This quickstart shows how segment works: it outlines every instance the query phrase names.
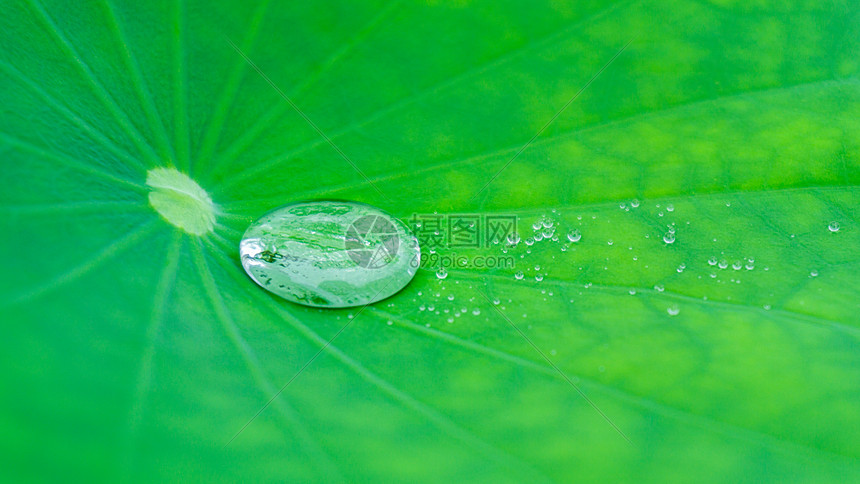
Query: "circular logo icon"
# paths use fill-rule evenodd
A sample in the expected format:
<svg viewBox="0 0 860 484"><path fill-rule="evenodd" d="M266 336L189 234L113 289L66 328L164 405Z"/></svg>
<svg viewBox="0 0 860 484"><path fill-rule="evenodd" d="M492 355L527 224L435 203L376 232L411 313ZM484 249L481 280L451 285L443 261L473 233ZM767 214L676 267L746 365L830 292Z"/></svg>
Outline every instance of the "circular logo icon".
<svg viewBox="0 0 860 484"><path fill-rule="evenodd" d="M400 238L395 226L386 217L378 215L366 215L355 220L347 229L345 240L345 248L350 258L360 267L371 269L377 269L383 267L395 259L400 243Z"/></svg>

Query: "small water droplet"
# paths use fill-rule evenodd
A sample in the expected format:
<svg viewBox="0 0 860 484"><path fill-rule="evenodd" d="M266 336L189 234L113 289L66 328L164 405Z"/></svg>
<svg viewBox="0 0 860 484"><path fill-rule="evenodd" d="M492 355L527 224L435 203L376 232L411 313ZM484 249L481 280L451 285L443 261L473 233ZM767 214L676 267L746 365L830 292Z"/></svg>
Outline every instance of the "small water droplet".
<svg viewBox="0 0 860 484"><path fill-rule="evenodd" d="M707 262L710 266L714 266L717 265L718 262L716 258L714 257L710 257Z"/></svg>
<svg viewBox="0 0 860 484"><path fill-rule="evenodd" d="M663 237L663 241L667 244L671 244L675 242L675 236L674 232L667 232Z"/></svg>
<svg viewBox="0 0 860 484"><path fill-rule="evenodd" d="M832 221L828 226L829 231L834 233L839 231L840 230L840 226L839 222L835 221Z"/></svg>
<svg viewBox="0 0 860 484"><path fill-rule="evenodd" d="M810 277L817 277L819 274L820 273L816 270L812 270L810 273Z"/></svg>
<svg viewBox="0 0 860 484"><path fill-rule="evenodd" d="M666 205L666 211L668 212L672 212L674 211L674 207L672 203Z"/></svg>
<svg viewBox="0 0 860 484"><path fill-rule="evenodd" d="M679 314L680 310L680 309L677 305L673 305L667 308L667 313L671 316L675 316Z"/></svg>
<svg viewBox="0 0 860 484"><path fill-rule="evenodd" d="M725 260L720 260L718 263L718 267L721 269L726 269L728 266L728 262Z"/></svg>
<svg viewBox="0 0 860 484"><path fill-rule="evenodd" d="M664 286L662 285L658 284L654 286L654 289L659 292L663 292L664 290Z"/></svg>
<svg viewBox="0 0 860 484"><path fill-rule="evenodd" d="M631 289L628 291L630 295L634 295L636 294L636 290L635 289Z"/></svg>
<svg viewBox="0 0 860 484"><path fill-rule="evenodd" d="M544 278L545 277L541 274L536 274L535 276L535 280L538 282L542 281Z"/></svg>
<svg viewBox="0 0 860 484"><path fill-rule="evenodd" d="M443 267L439 267L437 271L436 272L436 277L441 280L447 278L448 274L447 270Z"/></svg>
<svg viewBox="0 0 860 484"><path fill-rule="evenodd" d="M522 280L524 277L524 273L521 271L519 271L514 274L515 279L520 280Z"/></svg>
<svg viewBox="0 0 860 484"><path fill-rule="evenodd" d="M741 261L735 261L734 263L733 261L732 268L735 270L740 270L743 266Z"/></svg>
<svg viewBox="0 0 860 484"><path fill-rule="evenodd" d="M631 207L636 208L638 208L640 205L640 201L637 199L633 199L630 203Z"/></svg>
<svg viewBox="0 0 860 484"><path fill-rule="evenodd" d="M607 242L608 245L611 246L614 244L613 240L611 239L610 238Z"/></svg>
<svg viewBox="0 0 860 484"><path fill-rule="evenodd" d="M480 309L476 308L472 311L473 316L474 315L480 315L481 313Z"/></svg>
<svg viewBox="0 0 860 484"><path fill-rule="evenodd" d="M581 238L581 234L579 230L578 229L574 229L567 234L567 237L569 241L574 243L579 241Z"/></svg>

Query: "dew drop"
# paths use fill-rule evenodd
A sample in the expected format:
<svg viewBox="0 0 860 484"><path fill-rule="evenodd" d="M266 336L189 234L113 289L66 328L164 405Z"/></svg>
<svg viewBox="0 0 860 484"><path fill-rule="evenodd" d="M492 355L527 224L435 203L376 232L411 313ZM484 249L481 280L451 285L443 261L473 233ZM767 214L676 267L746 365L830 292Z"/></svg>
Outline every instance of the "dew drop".
<svg viewBox="0 0 860 484"><path fill-rule="evenodd" d="M839 231L840 230L840 226L839 222L835 221L832 221L828 226L829 231L834 233Z"/></svg>
<svg viewBox="0 0 860 484"><path fill-rule="evenodd" d="M336 308L366 305L391 296L407 285L417 272L420 250L417 239L403 222L372 206L356 202L320 200L294 203L273 210L251 224L243 235L239 249L242 266L252 279L263 288L290 301L308 306Z"/></svg>
<svg viewBox="0 0 860 484"><path fill-rule="evenodd" d="M514 274L515 279L520 280L522 280L524 277L524 273L521 271L519 271Z"/></svg>
<svg viewBox="0 0 860 484"><path fill-rule="evenodd" d="M439 268L436 272L436 277L441 280L447 278L448 274L447 270L443 267L439 267Z"/></svg>
<svg viewBox="0 0 860 484"><path fill-rule="evenodd" d="M677 305L673 305L667 308L667 313L671 316L675 316L679 314L680 313L680 309Z"/></svg>
<svg viewBox="0 0 860 484"><path fill-rule="evenodd" d="M810 273L810 277L817 277L819 274L820 273L816 270L812 270Z"/></svg>
<svg viewBox="0 0 860 484"><path fill-rule="evenodd" d="M535 280L538 282L542 281L544 278L545 277L541 274L536 274L535 276Z"/></svg>
<svg viewBox="0 0 860 484"><path fill-rule="evenodd" d="M581 234L579 230L578 229L574 229L567 234L567 237L569 241L574 243L579 241L581 238Z"/></svg>
<svg viewBox="0 0 860 484"><path fill-rule="evenodd" d="M634 208L638 208L640 206L640 202L638 199L634 199L630 202L630 206Z"/></svg>
<svg viewBox="0 0 860 484"><path fill-rule="evenodd" d="M718 263L718 267L721 269L726 269L728 266L728 262L725 260L720 260Z"/></svg>
<svg viewBox="0 0 860 484"><path fill-rule="evenodd" d="M674 211L674 207L673 204L667 204L666 207L666 211L668 212L672 212Z"/></svg>
<svg viewBox="0 0 860 484"><path fill-rule="evenodd" d="M663 241L667 244L671 244L675 242L675 236L674 232L667 232L663 237Z"/></svg>

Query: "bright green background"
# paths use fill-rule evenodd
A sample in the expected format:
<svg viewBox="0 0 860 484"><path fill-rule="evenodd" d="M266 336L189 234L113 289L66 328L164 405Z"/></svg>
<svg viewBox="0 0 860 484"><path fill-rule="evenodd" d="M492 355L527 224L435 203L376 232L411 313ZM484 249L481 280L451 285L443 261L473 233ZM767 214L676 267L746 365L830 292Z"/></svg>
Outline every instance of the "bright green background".
<svg viewBox="0 0 860 484"><path fill-rule="evenodd" d="M0 469L11 480L475 482L860 481L860 233L857 215L860 172L860 4L844 1L689 0L593 1L279 2L249 7L243 2L0 1L0 157L2 161L0 315ZM540 215L552 215L564 232L578 226L584 238L565 253L560 243L540 242L511 270L460 270L441 282L424 270L402 294L368 308L226 449L228 439L341 328L356 310L316 311L272 298L245 277L237 261L237 241L248 222L279 204L311 197L335 197L370 202L402 218L416 212L518 213L525 232ZM173 165L195 178L221 208L216 232L202 238L184 235L160 218L146 202L146 169ZM380 197L229 45L225 36L237 44L388 196ZM630 39L633 43L480 197L469 198ZM500 308L633 442L629 445L478 293L502 298ZM756 260L754 271L711 268L707 258ZM418 309L421 304L469 312L454 320ZM670 222L678 228L674 245L660 242ZM630 212L618 208L635 197L643 202ZM536 263L547 278L535 283Z"/></svg>

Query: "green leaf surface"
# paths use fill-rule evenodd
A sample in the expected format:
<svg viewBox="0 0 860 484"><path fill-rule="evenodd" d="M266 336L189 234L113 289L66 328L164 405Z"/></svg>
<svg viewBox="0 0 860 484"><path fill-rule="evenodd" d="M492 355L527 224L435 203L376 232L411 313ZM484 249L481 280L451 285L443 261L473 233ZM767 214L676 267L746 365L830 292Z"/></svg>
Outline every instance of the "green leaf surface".
<svg viewBox="0 0 860 484"><path fill-rule="evenodd" d="M536 2L522 0L262 2L2 0L0 6L0 150L2 159L0 312L4 330L0 351L0 466L8 479L26 481L534 482L850 482L860 480L860 226L860 5L853 1L675 0ZM553 217L559 242L465 250L440 249L439 255L514 256L516 268L452 268L444 281L425 268L402 293L361 310L318 310L294 305L268 294L245 276L238 259L238 241L247 224L276 206L307 198L342 198L371 203L405 220L415 213L517 214L524 237L542 216ZM148 171L174 167L202 186L216 207L214 230L191 236L161 217L149 202ZM544 130L540 130L585 85L583 92ZM589 80L630 41L630 45L589 85ZM583 239L569 244L564 234L576 228ZM508 161L539 131L540 135L508 165ZM675 242L662 241L674 223Z"/></svg>

